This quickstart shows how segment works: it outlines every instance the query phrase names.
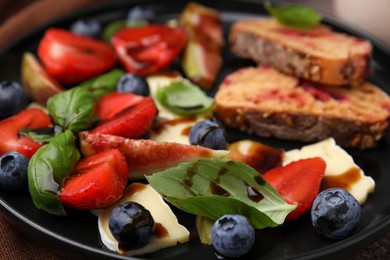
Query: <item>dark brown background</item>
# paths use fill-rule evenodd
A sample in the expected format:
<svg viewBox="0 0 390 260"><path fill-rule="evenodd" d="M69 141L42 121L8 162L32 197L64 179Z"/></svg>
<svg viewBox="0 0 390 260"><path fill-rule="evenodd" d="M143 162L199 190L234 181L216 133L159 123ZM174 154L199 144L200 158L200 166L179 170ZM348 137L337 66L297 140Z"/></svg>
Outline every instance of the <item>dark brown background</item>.
<svg viewBox="0 0 390 260"><path fill-rule="evenodd" d="M39 0L35 1L27 0L0 0L0 49L17 36L36 27L41 24L71 11L88 5L92 5L106 0ZM334 16L344 21L355 25L371 33L386 43L390 45L390 32L388 32L390 1L384 0L369 1L365 0L295 0L294 2L302 3L313 7L328 15ZM25 234L16 231L0 216L0 258L3 259L68 259L59 252L55 252L45 246L45 241L35 241L25 236ZM390 259L390 232L373 244L352 256L351 259Z"/></svg>

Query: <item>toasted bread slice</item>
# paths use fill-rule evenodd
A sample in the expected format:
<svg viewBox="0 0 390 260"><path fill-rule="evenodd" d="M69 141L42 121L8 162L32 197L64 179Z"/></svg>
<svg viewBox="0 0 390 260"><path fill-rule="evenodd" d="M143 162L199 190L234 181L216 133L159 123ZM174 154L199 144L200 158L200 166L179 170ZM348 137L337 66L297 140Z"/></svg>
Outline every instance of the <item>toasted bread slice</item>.
<svg viewBox="0 0 390 260"><path fill-rule="evenodd" d="M296 29L285 26L281 24L274 18L268 18L264 19L244 20L234 23L231 28L230 39L232 50L236 55L254 60L256 62L263 64L267 64L280 70L285 73L301 78L330 85L358 85L366 80L367 76L368 66L372 51L372 47L369 41L352 36L332 31L329 27L321 24L312 29Z"/></svg>
<svg viewBox="0 0 390 260"><path fill-rule="evenodd" d="M308 142L319 141L332 136L339 145L346 147L354 147L363 149L375 147L387 127L390 114L390 98L386 93L377 87L367 82L355 87L344 86L336 88L304 81L282 73L270 67L261 66L256 68L250 67L241 69L227 76L221 84L215 98L218 113L222 121L229 127L235 128L264 137L274 137L282 139L303 141Z"/></svg>

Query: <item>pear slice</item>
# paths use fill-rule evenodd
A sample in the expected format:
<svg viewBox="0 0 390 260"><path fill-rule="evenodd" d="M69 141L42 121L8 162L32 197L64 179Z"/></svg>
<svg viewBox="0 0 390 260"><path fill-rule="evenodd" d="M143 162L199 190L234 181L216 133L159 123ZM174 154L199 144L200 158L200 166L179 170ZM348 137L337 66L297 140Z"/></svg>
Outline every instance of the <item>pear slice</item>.
<svg viewBox="0 0 390 260"><path fill-rule="evenodd" d="M181 60L181 64L184 72L188 78L196 84L205 89L211 89L222 66L222 49L224 45L223 30L220 14L218 11L193 2L191 2L186 7L182 13L179 20L179 26L186 29L188 33L189 39Z"/></svg>
<svg viewBox="0 0 390 260"><path fill-rule="evenodd" d="M42 105L46 107L46 102L49 97L60 92L65 89L51 76L46 72L37 59L32 53L26 52L23 56L22 61L21 72L23 87L28 96L33 100Z"/></svg>
<svg viewBox="0 0 390 260"><path fill-rule="evenodd" d="M80 140L81 151L84 156L89 156L99 152L115 148L120 150L125 155L129 168L129 179L143 179L145 174L150 174L167 169L168 168L177 166L180 162L188 162L203 158L221 158L227 156L228 151L222 150L214 150L199 146L189 145L171 142L161 142L150 140L130 139L117 136L94 133L94 134L84 131L79 134Z"/></svg>

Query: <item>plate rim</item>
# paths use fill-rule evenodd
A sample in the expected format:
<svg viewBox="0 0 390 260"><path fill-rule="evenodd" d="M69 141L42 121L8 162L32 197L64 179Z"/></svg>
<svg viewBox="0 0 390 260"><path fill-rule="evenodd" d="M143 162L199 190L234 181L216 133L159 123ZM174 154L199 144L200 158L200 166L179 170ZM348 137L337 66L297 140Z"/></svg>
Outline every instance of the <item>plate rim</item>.
<svg viewBox="0 0 390 260"><path fill-rule="evenodd" d="M36 35L43 34L46 29L52 26L62 24L68 22L84 15L92 15L95 13L102 13L102 10L108 8L113 10L125 5L137 5L160 4L163 2L191 2L191 0L182 1L178 0L128 0L120 1L108 1L95 4L92 6L86 6L51 20L23 33L8 43L0 49L0 58L4 56L9 51ZM56 243L63 245L64 242L67 247L71 247L84 254L90 256L91 252L95 253L94 257L101 257L115 259L145 259L143 258L125 256L86 245L64 237L41 226L17 211L0 196L0 214L10 223L14 226L16 221L24 226L34 230L35 233L45 237L54 239ZM372 226L358 237L353 237L342 240L340 243L336 243L305 253L286 259L308 259L328 257L335 254L339 256L340 251L352 246L361 245L367 246L376 240L386 232L390 230L390 213L374 223L370 223ZM330 15L324 14L323 22L337 28L352 34L369 40L373 46L373 51L378 50L384 53L390 58L390 46L367 31L364 30ZM237 2L262 6L257 0L212 0L216 2ZM208 1L195 1L207 6ZM55 249L58 253L64 255L64 251L59 251ZM261 8L258 13L263 13ZM277 1L282 3L287 1Z"/></svg>

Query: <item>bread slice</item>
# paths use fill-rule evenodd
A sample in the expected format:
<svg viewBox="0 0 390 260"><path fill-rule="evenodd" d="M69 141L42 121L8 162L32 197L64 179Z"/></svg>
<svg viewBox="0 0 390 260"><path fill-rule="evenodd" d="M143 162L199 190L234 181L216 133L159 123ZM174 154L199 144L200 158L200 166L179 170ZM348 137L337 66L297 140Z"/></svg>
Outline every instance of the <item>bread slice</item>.
<svg viewBox="0 0 390 260"><path fill-rule="evenodd" d="M241 69L227 76L221 84L215 96L215 100L218 113L222 122L229 127L236 128L249 133L264 137L274 137L282 139L309 142L319 141L332 136L338 144L344 147L352 147L364 149L375 147L388 125L390 114L390 98L386 93L377 87L367 82L355 87L331 87L304 81L282 73L270 67L261 66L256 68L250 67Z"/></svg>
<svg viewBox="0 0 390 260"><path fill-rule="evenodd" d="M237 22L232 25L229 39L232 46L232 50L236 55L254 60L258 63L267 64L291 75L313 81L331 85L358 85L366 80L369 61L372 51L372 47L369 41L348 35L332 31L329 27L321 24L312 29L294 29L283 25L273 18L268 18L264 19L242 20Z"/></svg>

